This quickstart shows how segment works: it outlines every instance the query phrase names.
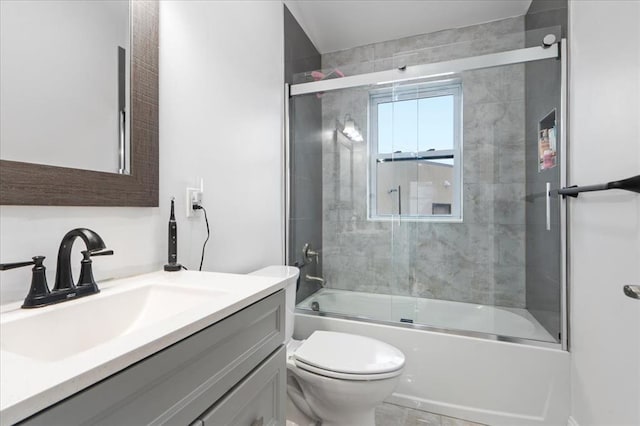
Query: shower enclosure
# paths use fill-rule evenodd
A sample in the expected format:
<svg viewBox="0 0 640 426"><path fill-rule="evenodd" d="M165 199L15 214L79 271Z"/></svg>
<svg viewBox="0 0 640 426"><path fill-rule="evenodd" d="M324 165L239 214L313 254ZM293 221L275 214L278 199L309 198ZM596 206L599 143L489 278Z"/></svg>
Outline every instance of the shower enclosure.
<svg viewBox="0 0 640 426"><path fill-rule="evenodd" d="M456 36L458 41L404 39L323 55L323 69L299 74L288 88L287 189L287 262L301 268L297 297L299 312L523 343L566 348L565 202L548 193L565 185L565 92L566 54L559 27L520 32L493 22L482 38Z"/></svg>

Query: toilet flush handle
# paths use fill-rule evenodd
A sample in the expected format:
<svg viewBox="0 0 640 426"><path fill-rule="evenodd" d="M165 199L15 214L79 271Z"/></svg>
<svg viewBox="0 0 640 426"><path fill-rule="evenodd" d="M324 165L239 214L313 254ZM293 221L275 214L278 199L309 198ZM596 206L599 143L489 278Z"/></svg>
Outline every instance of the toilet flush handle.
<svg viewBox="0 0 640 426"><path fill-rule="evenodd" d="M623 287L623 291L625 295L631 298L638 299L640 299L640 286L636 285L626 285Z"/></svg>

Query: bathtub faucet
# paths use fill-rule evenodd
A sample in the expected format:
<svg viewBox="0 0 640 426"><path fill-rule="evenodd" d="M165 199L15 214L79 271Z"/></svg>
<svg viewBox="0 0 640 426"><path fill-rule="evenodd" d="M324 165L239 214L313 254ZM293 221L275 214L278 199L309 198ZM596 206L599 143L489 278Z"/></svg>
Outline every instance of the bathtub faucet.
<svg viewBox="0 0 640 426"><path fill-rule="evenodd" d="M323 278L319 277L312 276L308 274L305 275L305 280L308 281L314 281L320 283L321 287L324 287L325 285L325 281Z"/></svg>
<svg viewBox="0 0 640 426"><path fill-rule="evenodd" d="M318 264L319 262L319 257L320 253L318 251L312 250L311 245L310 243L306 243L303 247L303 250L302 250L304 257L305 262L311 262L315 260L315 263Z"/></svg>

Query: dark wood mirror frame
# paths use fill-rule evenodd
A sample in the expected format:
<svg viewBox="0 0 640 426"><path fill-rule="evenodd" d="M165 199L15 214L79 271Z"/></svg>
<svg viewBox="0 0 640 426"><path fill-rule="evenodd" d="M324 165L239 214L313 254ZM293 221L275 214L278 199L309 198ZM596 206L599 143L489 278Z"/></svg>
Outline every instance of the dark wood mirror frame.
<svg viewBox="0 0 640 426"><path fill-rule="evenodd" d="M131 175L124 175L4 160L0 160L0 205L98 206L158 207L159 154L158 83L158 31L159 9L157 0L132 0L131 11L131 109L130 113L131 157Z"/></svg>

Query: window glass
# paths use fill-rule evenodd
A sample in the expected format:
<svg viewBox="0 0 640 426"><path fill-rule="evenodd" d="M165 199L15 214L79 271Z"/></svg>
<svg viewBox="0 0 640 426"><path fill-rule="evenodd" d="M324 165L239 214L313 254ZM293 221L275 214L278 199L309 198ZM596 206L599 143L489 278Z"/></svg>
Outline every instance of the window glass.
<svg viewBox="0 0 640 426"><path fill-rule="evenodd" d="M450 165L444 165L438 162L423 160L424 161L386 162L376 164L377 181L377 214L384 216L401 214L406 217L420 217L436 215L451 215L451 207L454 201L454 189L452 183L454 179L454 168Z"/></svg>
<svg viewBox="0 0 640 426"><path fill-rule="evenodd" d="M416 152L418 145L418 115L417 100L412 100L391 102L378 105L378 152L383 153L412 152Z"/></svg>
<svg viewBox="0 0 640 426"><path fill-rule="evenodd" d="M460 128L461 114L461 84L448 84L416 86L412 88L373 92L370 98L371 108L370 173L369 210L371 219L383 219L398 216L420 220L429 220L441 218L461 219L461 140Z"/></svg>
<svg viewBox="0 0 640 426"><path fill-rule="evenodd" d="M377 108L378 130L378 138L377 142L378 148L378 152L383 153L389 153L393 152L393 128L392 124L393 118L393 102L387 102L385 103L379 103Z"/></svg>
<svg viewBox="0 0 640 426"><path fill-rule="evenodd" d="M408 100L404 101L397 101L392 103L393 108L392 113L393 119L391 123L385 124L392 126L393 142L391 152L414 152L417 150L418 130L418 121L417 100Z"/></svg>
<svg viewBox="0 0 640 426"><path fill-rule="evenodd" d="M418 130L418 151L453 149L454 141L454 95L440 96L419 99L417 102Z"/></svg>

